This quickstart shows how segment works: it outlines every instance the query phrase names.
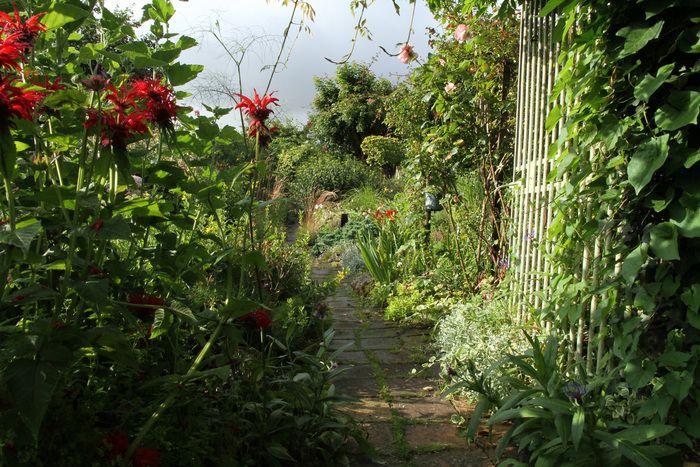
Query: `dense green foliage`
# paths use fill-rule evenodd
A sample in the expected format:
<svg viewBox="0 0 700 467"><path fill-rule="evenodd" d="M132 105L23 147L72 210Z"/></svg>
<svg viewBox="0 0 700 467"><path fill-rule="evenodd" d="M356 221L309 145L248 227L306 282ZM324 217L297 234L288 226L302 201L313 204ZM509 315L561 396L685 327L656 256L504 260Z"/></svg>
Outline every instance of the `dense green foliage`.
<svg viewBox="0 0 700 467"><path fill-rule="evenodd" d="M366 65L353 63L338 66L335 78L314 78L317 92L312 104L314 111L310 117L311 131L321 142L352 154L360 160L363 156L361 145L366 136L386 134L387 130L383 120L385 100L392 90L389 80L377 78Z"/></svg>

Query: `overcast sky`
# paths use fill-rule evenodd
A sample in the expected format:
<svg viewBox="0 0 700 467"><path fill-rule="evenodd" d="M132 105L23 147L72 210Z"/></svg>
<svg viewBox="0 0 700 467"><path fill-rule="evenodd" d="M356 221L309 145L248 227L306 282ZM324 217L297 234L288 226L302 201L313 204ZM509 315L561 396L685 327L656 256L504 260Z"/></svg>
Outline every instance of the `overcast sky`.
<svg viewBox="0 0 700 467"><path fill-rule="evenodd" d="M205 65L205 70L193 86L202 86L211 81L210 74L227 74L232 82L232 89L237 86L233 65L211 35L205 32L218 20L223 35L232 47L253 37L267 36L254 45L244 60L242 73L244 93L252 94L252 89L264 90L271 70L260 70L263 66L273 63L279 49L281 37L291 14L291 6L284 7L279 0L190 0L186 2L172 1L177 12L170 22L171 31L195 37L199 42L199 46L189 50L181 56L181 62ZM282 104L276 110L276 116L283 118L292 118L301 123L306 122L314 92L313 77L333 75L337 66L324 59L340 60L349 50L357 21L349 7L350 0L309 0L316 13L315 22L309 23L311 33L303 32L297 36L295 27L289 37L286 49L293 45L286 67L276 74L271 87ZM398 52L397 43L405 42L410 21L411 7L407 0L399 0L402 15L396 16L391 0L376 0L365 15L373 39L360 38L351 59L370 64L374 72L395 82L405 77L416 64L406 65L381 51L379 45L391 52ZM421 59L428 54L426 27L436 27L435 21L422 0L418 0L411 42ZM140 17L143 5L151 2L145 0L106 0L107 7L130 7ZM189 103L196 109L205 98L199 96ZM221 106L234 104L221 102Z"/></svg>

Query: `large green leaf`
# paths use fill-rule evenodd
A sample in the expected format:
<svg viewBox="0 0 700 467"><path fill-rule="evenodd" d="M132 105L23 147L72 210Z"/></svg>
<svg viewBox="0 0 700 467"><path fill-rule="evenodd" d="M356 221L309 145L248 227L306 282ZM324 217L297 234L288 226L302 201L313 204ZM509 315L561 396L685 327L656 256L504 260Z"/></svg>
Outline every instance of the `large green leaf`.
<svg viewBox="0 0 700 467"><path fill-rule="evenodd" d="M660 137L655 137L639 146L633 154L627 167L627 171L629 182L634 188L637 194L648 184L654 174L664 163L668 156L669 148L668 144L669 136L667 133Z"/></svg>
<svg viewBox="0 0 700 467"><path fill-rule="evenodd" d="M669 210L671 214L671 222L678 227L678 230L681 235L688 238L696 238L700 237L700 200L694 200L692 196L684 194L680 199L669 206Z"/></svg>
<svg viewBox="0 0 700 467"><path fill-rule="evenodd" d="M654 118L657 125L664 130L671 131L678 129L690 124L696 124L698 116L700 112L700 92L685 90L680 91L675 91L671 93L666 103L655 112Z"/></svg>
<svg viewBox="0 0 700 467"><path fill-rule="evenodd" d="M625 27L619 30L616 35L625 39L623 49L619 55L621 58L631 55L645 47L651 40L658 38L663 27L664 21L659 21L652 26L647 26L646 24L636 25Z"/></svg>
<svg viewBox="0 0 700 467"><path fill-rule="evenodd" d="M89 11L68 3L55 1L48 10L47 14L42 18L42 22L49 30L59 28L72 22L80 20L88 16Z"/></svg>
<svg viewBox="0 0 700 467"><path fill-rule="evenodd" d="M647 245L641 244L631 252L628 255L623 262L621 269L621 275L628 284L632 284L635 280L639 271L647 258Z"/></svg>
<svg viewBox="0 0 700 467"><path fill-rule="evenodd" d="M27 359L19 359L12 362L7 368L5 373L7 388L20 417L26 425L36 442L40 427L59 379L59 373L53 365L39 360Z"/></svg>
<svg viewBox="0 0 700 467"><path fill-rule="evenodd" d="M635 98L647 103L649 99L670 76L675 66L675 63L670 63L659 68L655 77L648 74L634 87L634 94Z"/></svg>
<svg viewBox="0 0 700 467"><path fill-rule="evenodd" d="M195 79L200 72L205 68L201 65L191 65L176 63L167 67L166 71L171 85L176 86L185 84Z"/></svg>
<svg viewBox="0 0 700 467"><path fill-rule="evenodd" d="M671 222L664 222L653 227L650 231L650 247L653 253L659 258L666 260L676 260L680 259L678 247L678 233L676 228Z"/></svg>

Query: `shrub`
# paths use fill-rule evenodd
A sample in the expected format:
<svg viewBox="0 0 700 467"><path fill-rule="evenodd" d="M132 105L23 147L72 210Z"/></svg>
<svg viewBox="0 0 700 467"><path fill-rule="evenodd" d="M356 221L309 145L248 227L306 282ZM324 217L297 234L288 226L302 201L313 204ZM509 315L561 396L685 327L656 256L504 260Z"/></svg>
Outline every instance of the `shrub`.
<svg viewBox="0 0 700 467"><path fill-rule="evenodd" d="M360 232L365 232L369 231L373 233L377 233L378 229L375 222L369 219L359 217L350 220L346 225L341 228L333 230L323 230L318 233L314 239L311 251L314 255L319 256L335 246L350 242L355 240Z"/></svg>
<svg viewBox="0 0 700 467"><path fill-rule="evenodd" d="M341 157L327 153L322 153L317 157L304 161L297 167L295 176L289 185L289 195L298 205L303 206L305 201L309 196L313 196L322 191L333 191L340 195L344 194L369 182L376 177L366 165L359 161L346 157Z"/></svg>
<svg viewBox="0 0 700 467"><path fill-rule="evenodd" d="M400 142L396 138L381 136L368 136L362 141L361 148L363 153L366 158L366 162L370 165L383 168L388 173L393 173L395 169L405 157L404 149Z"/></svg>
<svg viewBox="0 0 700 467"><path fill-rule="evenodd" d="M478 296L473 301L454 305L446 315L439 321L436 343L440 353L439 359L442 373L454 380L473 380L481 378L487 373L487 384L494 386L496 393L503 395L507 389L498 381L500 372L489 372L488 369L504 358L506 354L522 351L527 345L520 329L514 325L508 309L508 297L497 297L489 300L490 295L485 295L486 299ZM475 396L474 392L467 389L465 393L471 397Z"/></svg>
<svg viewBox="0 0 700 467"><path fill-rule="evenodd" d="M365 265L358 247L354 245L346 250L341 254L341 263L344 269L353 274L355 274L366 270Z"/></svg>

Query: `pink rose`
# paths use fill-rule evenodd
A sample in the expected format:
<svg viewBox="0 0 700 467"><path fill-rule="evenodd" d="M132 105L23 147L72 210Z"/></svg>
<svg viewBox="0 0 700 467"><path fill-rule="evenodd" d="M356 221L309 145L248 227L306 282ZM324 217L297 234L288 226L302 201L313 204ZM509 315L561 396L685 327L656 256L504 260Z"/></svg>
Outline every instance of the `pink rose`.
<svg viewBox="0 0 700 467"><path fill-rule="evenodd" d="M444 89L446 93L450 94L456 90L457 87L453 82L449 82L445 85Z"/></svg>
<svg viewBox="0 0 700 467"><path fill-rule="evenodd" d="M447 62L446 61L444 58L440 58L438 61L439 65L441 66L445 66Z"/></svg>
<svg viewBox="0 0 700 467"><path fill-rule="evenodd" d="M454 32L454 37L459 43L463 43L469 37L469 33L466 25L464 24L459 24L456 28Z"/></svg>
<svg viewBox="0 0 700 467"><path fill-rule="evenodd" d="M411 44L405 43L402 47L398 58L402 63L407 64L417 57Z"/></svg>

